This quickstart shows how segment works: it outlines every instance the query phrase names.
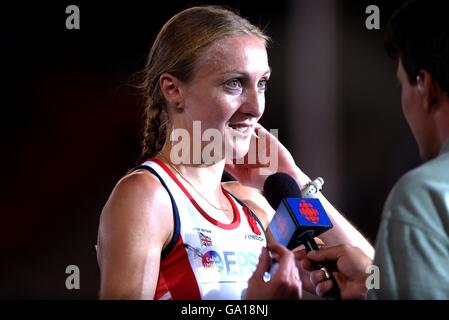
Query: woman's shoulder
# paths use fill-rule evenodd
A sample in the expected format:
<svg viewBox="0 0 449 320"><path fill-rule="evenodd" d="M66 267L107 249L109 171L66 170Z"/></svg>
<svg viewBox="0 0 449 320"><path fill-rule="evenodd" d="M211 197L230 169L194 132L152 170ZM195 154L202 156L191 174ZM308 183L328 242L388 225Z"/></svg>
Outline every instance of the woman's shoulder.
<svg viewBox="0 0 449 320"><path fill-rule="evenodd" d="M140 230L150 228L156 232L156 229L165 243L173 228L172 208L170 197L158 179L150 173L143 170L136 170L120 179L113 190L103 209L100 220L101 227L118 230L122 229L123 233L127 233L127 230L134 230L133 233L138 234Z"/></svg>
<svg viewBox="0 0 449 320"><path fill-rule="evenodd" d="M145 170L137 170L130 173L121 178L116 185L113 190L110 198L117 198L114 200L124 200L130 205L150 205L151 207L158 206L165 206L170 205L170 198L168 194L158 178L156 176Z"/></svg>
<svg viewBox="0 0 449 320"><path fill-rule="evenodd" d="M135 171L121 178L115 186L101 213L98 234L98 261L102 277L100 293L102 297L115 298L153 296L157 280L157 275L161 253L171 240L173 233L173 222L169 196L158 180L149 173L141 171Z"/></svg>
<svg viewBox="0 0 449 320"><path fill-rule="evenodd" d="M250 209L255 213L266 229L271 219L275 212L266 199L263 195L261 191L255 188L244 185L237 181L231 181L222 183L223 187L232 194L244 203Z"/></svg>

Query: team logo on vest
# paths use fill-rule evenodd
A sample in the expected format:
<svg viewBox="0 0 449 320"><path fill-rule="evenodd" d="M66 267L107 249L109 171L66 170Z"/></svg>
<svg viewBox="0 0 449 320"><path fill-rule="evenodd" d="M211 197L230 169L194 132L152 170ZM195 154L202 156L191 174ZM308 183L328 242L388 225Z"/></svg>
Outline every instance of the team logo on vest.
<svg viewBox="0 0 449 320"><path fill-rule="evenodd" d="M204 247L201 249L195 249L196 253L194 257L194 266L201 274L201 279L206 282L213 282L217 281L217 274L221 280L231 281L235 281L238 279L243 280L241 279L247 280L254 271L258 262L258 257L255 251L240 251L228 250L222 251L213 247Z"/></svg>
<svg viewBox="0 0 449 320"><path fill-rule="evenodd" d="M247 234L246 236L245 234L245 239L253 240L258 241L265 241L263 240L265 239L260 236L252 234Z"/></svg>
<svg viewBox="0 0 449 320"><path fill-rule="evenodd" d="M215 251L212 250L205 252L202 257L202 265L207 269L212 268L216 269L219 273L222 273L224 269L224 264L222 259L218 253Z"/></svg>

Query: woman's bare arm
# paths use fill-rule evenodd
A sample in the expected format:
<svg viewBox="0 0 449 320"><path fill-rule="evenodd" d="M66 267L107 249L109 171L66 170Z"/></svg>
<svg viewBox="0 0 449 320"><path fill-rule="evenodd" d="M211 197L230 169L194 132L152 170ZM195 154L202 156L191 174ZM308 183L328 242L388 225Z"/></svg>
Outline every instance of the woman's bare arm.
<svg viewBox="0 0 449 320"><path fill-rule="evenodd" d="M362 234L325 198L325 196L320 192L315 195L315 198L319 199L322 205L330 219L334 227L319 236L327 245L333 246L338 245L345 244L360 248L369 258L373 259L374 255L374 248ZM307 183L311 181L309 177L302 172L297 166L295 172L291 172L291 176L296 180L300 188L304 188Z"/></svg>
<svg viewBox="0 0 449 320"><path fill-rule="evenodd" d="M328 231L320 235L319 237L327 245L332 245L346 244L358 247L369 257L372 259L374 255L374 249L362 234L346 219L337 211L320 192L317 196L326 211L332 222L334 227ZM225 188L235 195L247 205L259 218L266 228L275 212L268 202L258 189L246 186L243 185L237 182L228 182L223 184ZM302 185L304 185L304 179L302 179Z"/></svg>
<svg viewBox="0 0 449 320"><path fill-rule="evenodd" d="M113 191L104 208L101 215L98 236L98 249L97 253L101 276L100 299L153 299L155 292L159 271L161 252L171 239L173 231L172 207L168 194L156 177L145 171L137 171L121 179Z"/></svg>

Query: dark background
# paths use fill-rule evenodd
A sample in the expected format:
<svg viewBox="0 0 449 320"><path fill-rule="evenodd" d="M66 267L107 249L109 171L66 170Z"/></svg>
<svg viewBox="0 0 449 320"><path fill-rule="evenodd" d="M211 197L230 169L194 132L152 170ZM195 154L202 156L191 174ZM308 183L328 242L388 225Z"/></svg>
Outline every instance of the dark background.
<svg viewBox="0 0 449 320"><path fill-rule="evenodd" d="M296 72L301 77L301 70L292 69L291 64L302 57L291 54L296 30L290 27L295 18L293 7L303 5L305 9L312 0L259 2L239 1L167 1L155 6L154 1L128 1L112 3L97 1L3 5L1 9L1 130L0 135L1 145L0 242L1 246L0 281L0 299L97 299L99 278L95 247L99 215L117 180L135 165L140 152L140 134L142 123L142 106L136 91L131 85L131 76L142 68L152 41L165 21L179 11L193 4L225 4L238 9L242 15L265 29L274 40L269 52L271 66L274 71L267 94L267 109L261 121L266 128L279 128L279 138L293 154L299 166L312 177L323 175L326 181L325 194L371 241L375 240L383 203L394 182L408 170L419 164L417 149L400 109L400 92L395 79L395 67L383 51L383 33L388 17L403 1L319 1L323 10L335 19L333 74L334 78L334 108L331 114L321 113L323 135L317 135L312 144L302 143L293 127L308 123L307 112L313 110L314 105L292 103ZM365 8L371 4L379 5L381 15L381 30L370 31L365 28ZM81 14L81 30L66 30L65 25L65 8L70 4L78 4ZM65 267L74 264L81 270L81 290L67 290L65 286ZM326 75L327 70L316 60L317 73ZM332 150L331 157L313 156L321 151ZM307 92L307 83L301 82L302 92ZM291 117L304 111L304 117ZM325 41L313 34L315 41ZM329 121L337 125L328 128Z"/></svg>

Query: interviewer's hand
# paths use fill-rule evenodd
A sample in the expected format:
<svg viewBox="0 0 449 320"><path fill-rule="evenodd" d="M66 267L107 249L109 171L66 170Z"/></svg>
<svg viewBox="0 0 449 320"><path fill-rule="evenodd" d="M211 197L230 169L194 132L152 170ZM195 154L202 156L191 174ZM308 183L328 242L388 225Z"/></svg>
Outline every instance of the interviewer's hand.
<svg viewBox="0 0 449 320"><path fill-rule="evenodd" d="M261 300L284 299L300 299L302 294L301 283L298 273L293 252L278 244L269 244L268 249L264 247L259 260L259 262L253 274L248 281L248 290L245 298L249 300ZM269 271L271 264L271 259L269 254L269 250L273 256L279 263L277 270L268 282L264 282L264 273Z"/></svg>
<svg viewBox="0 0 449 320"><path fill-rule="evenodd" d="M304 269L310 271L310 283L315 287L315 291L318 296L323 297L332 289L333 285L331 280L326 279L324 271L320 270L314 270L310 261L319 262L326 262L334 265L336 270L332 272L340 288L341 298L346 300L361 299L365 299L367 290L366 284L366 280L368 276L366 272L367 268L372 264L372 260L363 253L359 248L347 245L340 245L329 247L322 247L320 250L307 253L307 258L303 259L302 266Z"/></svg>
<svg viewBox="0 0 449 320"><path fill-rule="evenodd" d="M296 264L299 272L300 277L302 284L302 289L310 293L311 294L316 295L316 290L315 286L311 281L310 276L312 272L317 270L311 267L307 257L307 253L303 245L301 245L293 250L295 257ZM320 248L326 245L324 243L320 238L315 238L316 243ZM308 262L303 262L305 258ZM303 268L307 265L307 269Z"/></svg>

